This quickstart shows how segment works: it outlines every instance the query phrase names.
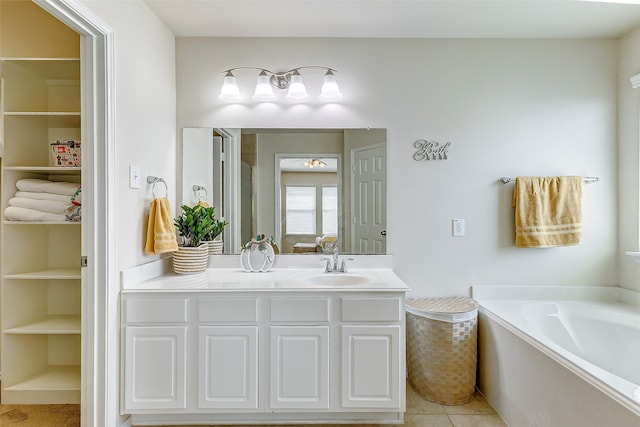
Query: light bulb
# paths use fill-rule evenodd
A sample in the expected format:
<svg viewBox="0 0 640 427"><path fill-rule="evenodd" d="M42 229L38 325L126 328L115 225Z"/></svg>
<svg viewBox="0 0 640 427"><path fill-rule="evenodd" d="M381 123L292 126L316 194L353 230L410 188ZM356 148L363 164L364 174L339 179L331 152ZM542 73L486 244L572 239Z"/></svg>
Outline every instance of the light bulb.
<svg viewBox="0 0 640 427"><path fill-rule="evenodd" d="M264 70L258 75L255 91L253 97L253 99L260 101L270 101L275 100L275 97L272 86L271 86L269 77Z"/></svg>
<svg viewBox="0 0 640 427"><path fill-rule="evenodd" d="M288 92L287 98L291 100L301 100L307 98L308 94L305 87L303 82L302 77L296 69L291 75L291 81Z"/></svg>
<svg viewBox="0 0 640 427"><path fill-rule="evenodd" d="M222 88L220 93L218 97L220 100L232 102L242 100L239 90L235 76L230 72L232 71L228 71L225 75Z"/></svg>
<svg viewBox="0 0 640 427"><path fill-rule="evenodd" d="M339 100L342 96L334 74L332 70L328 70L325 74L321 92L320 99L328 101Z"/></svg>

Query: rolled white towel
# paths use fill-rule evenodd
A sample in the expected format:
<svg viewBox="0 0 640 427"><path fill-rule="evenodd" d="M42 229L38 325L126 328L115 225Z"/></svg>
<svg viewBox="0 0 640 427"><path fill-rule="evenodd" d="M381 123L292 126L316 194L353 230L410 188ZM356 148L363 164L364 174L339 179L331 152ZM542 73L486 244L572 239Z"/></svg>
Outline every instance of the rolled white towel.
<svg viewBox="0 0 640 427"><path fill-rule="evenodd" d="M64 213L62 214L57 214L45 212L38 211L33 209L22 208L20 207L10 206L5 209L4 214L7 219L17 221L65 221L66 217Z"/></svg>
<svg viewBox="0 0 640 427"><path fill-rule="evenodd" d="M72 202L72 196L57 194L38 192L18 191L15 193L15 197L40 200L49 200L70 203Z"/></svg>
<svg viewBox="0 0 640 427"><path fill-rule="evenodd" d="M58 194L72 196L80 188L80 184L76 183L60 181L52 181L40 179L22 179L17 181L16 186L20 191L39 192Z"/></svg>
<svg viewBox="0 0 640 427"><path fill-rule="evenodd" d="M17 197L9 199L9 205L17 207L32 209L44 212L52 213L57 214L65 213L67 209L71 204L71 202L65 202L50 200L41 200Z"/></svg>

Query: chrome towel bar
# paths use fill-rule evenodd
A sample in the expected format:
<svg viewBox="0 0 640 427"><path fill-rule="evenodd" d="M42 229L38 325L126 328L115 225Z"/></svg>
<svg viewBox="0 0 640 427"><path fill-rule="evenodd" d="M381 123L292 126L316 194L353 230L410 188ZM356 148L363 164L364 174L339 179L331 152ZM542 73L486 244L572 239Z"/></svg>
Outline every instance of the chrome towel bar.
<svg viewBox="0 0 640 427"><path fill-rule="evenodd" d="M589 184L597 182L600 180L599 177L588 176L583 178L583 182L586 184ZM510 182L515 181L515 178L503 177L502 176L499 180L502 184L506 184Z"/></svg>

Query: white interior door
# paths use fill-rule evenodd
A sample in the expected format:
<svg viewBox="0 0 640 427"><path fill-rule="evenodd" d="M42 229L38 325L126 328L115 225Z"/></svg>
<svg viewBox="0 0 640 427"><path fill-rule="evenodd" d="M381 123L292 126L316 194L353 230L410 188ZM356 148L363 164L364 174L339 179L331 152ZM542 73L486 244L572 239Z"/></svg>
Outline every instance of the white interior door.
<svg viewBox="0 0 640 427"><path fill-rule="evenodd" d="M386 148L383 143L369 146L351 149L352 190L352 223L351 246L353 252L364 254L386 254Z"/></svg>

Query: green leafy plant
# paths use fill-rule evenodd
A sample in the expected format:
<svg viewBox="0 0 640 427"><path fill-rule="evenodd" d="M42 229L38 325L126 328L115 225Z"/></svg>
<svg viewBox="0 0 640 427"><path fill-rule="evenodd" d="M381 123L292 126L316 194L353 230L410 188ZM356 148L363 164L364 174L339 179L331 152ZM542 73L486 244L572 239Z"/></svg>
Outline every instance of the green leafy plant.
<svg viewBox="0 0 640 427"><path fill-rule="evenodd" d="M215 207L201 207L208 222L208 226L205 234L202 240L208 241L212 241L222 233L225 226L229 224L227 223L229 222L218 219L215 214Z"/></svg>
<svg viewBox="0 0 640 427"><path fill-rule="evenodd" d="M174 224L178 233L183 239L182 246L193 247L198 247L203 240L205 236L211 227L211 218L202 206L198 205L191 207L182 204L182 214L174 219Z"/></svg>

